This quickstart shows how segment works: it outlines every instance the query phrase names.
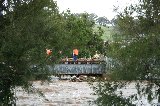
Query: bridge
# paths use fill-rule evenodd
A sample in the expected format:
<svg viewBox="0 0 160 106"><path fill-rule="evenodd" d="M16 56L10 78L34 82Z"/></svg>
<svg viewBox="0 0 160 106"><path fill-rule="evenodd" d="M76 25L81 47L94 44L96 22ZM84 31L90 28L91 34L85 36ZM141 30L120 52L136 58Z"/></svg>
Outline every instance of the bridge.
<svg viewBox="0 0 160 106"><path fill-rule="evenodd" d="M94 60L90 61L77 61L75 62L71 60L69 61L62 61L61 63L57 64L54 65L54 67L50 66L49 67L50 70L55 73L59 75L97 75L95 76L99 75L103 75L101 74L105 73L105 69L106 69L105 63L104 61L96 60L92 61Z"/></svg>

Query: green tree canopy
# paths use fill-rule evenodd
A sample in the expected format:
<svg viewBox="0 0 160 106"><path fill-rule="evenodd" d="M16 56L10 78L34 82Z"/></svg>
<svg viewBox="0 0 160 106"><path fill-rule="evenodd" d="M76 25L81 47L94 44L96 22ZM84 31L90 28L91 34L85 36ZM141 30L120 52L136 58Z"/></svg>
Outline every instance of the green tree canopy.
<svg viewBox="0 0 160 106"><path fill-rule="evenodd" d="M1 72L0 79L0 104L5 105L10 105L7 103L12 103L15 98L14 97L14 90L15 86L20 85L26 87L29 85L28 81L32 79L34 75L31 71L31 65L35 64L35 63L39 64L44 62L45 58L44 54L42 51L45 47L45 41L46 37L45 33L47 33L47 28L46 23L49 19L49 15L56 14L58 13L57 7L55 3L48 0L41 0L39 1L31 1L25 2L19 1L7 1L8 5L6 6L4 10L4 14L0 16L1 20L0 37L1 42L0 43L0 74ZM46 77L47 71L41 72L45 75L43 76Z"/></svg>
<svg viewBox="0 0 160 106"><path fill-rule="evenodd" d="M95 23L89 19L87 13L82 14L79 16L72 14L68 11L61 14L59 13L57 5L54 1L50 0L25 0L27 1L21 0L6 0L7 4L6 6L3 0L0 3L1 13L3 10L3 14L0 14L0 105L6 105L15 104L14 90L16 86L21 86L24 88L31 88L29 81L37 78L44 79L44 80L48 78L50 74L48 70L44 67L48 64L55 64L47 58L45 53L46 47L53 50L52 56L59 58L58 52L61 50L65 53L62 55L70 56L74 47L80 50L81 57L85 56L87 53L91 55L97 50L95 49L102 50L102 41L101 36L103 32L101 29L96 32L92 31ZM37 67L33 69L33 67L35 64Z"/></svg>
<svg viewBox="0 0 160 106"><path fill-rule="evenodd" d="M133 100L137 97L139 96L135 95L128 98L124 98L122 95L118 95L114 92L120 87L127 81L137 81L137 90L139 95L145 95L148 99L149 102L154 99L158 98L158 102L160 102L160 86L159 82L160 70L159 62L160 58L160 48L159 44L160 40L159 38L160 34L160 1L158 0L140 0L139 4L133 6L127 7L126 8L123 12L118 15L117 18L115 22L115 27L114 42L109 44L108 52L108 56L114 60L119 64L114 64L114 67L109 71L110 73L110 78L114 81L120 81L120 82L116 83L114 87L113 82L106 82L106 84L97 88L99 88L98 93L100 96L99 100L98 98L98 103L103 106L107 106L105 105L112 103L110 104L119 103L116 105L131 105ZM103 91L111 90L112 88L112 93L103 93ZM147 83L145 87L139 85L143 85L145 83L142 81L147 81ZM155 91L151 90L154 86L157 90ZM106 89L102 90L102 86ZM116 100L113 96L115 96L116 95ZM110 101L111 98L114 101ZM123 83L119 83L122 81ZM110 87L105 87L108 86Z"/></svg>

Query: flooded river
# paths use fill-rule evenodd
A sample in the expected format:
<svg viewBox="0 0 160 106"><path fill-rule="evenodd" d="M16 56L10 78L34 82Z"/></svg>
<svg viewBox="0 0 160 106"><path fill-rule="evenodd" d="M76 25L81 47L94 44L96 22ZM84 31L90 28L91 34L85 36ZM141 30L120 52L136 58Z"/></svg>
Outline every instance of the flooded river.
<svg viewBox="0 0 160 106"><path fill-rule="evenodd" d="M18 98L19 99L15 102L18 103L15 105L20 106L97 106L94 104L94 100L96 100L97 96L97 95L92 94L94 93L90 86L89 86L88 82L72 82L69 80L60 80L53 78L53 80L49 83L43 83L43 84L39 81L35 81L33 82L33 86L44 94L44 97L41 96L37 94L29 94L25 92L20 88L16 88L16 95ZM158 100L156 99L154 99L150 104L147 100L147 96L144 95L144 96L133 102L137 106L157 106ZM128 97L133 94L136 94L137 92L136 88L135 87L135 82L131 83L129 85L122 89L117 90L120 91L122 91L124 97ZM155 91L156 87L152 90ZM145 83L144 84L145 86Z"/></svg>
<svg viewBox="0 0 160 106"><path fill-rule="evenodd" d="M16 95L18 98L17 102L17 106L89 106L89 105L93 106L93 103L92 103L97 97L96 95L92 95L93 91L90 87L87 82L72 82L68 80L58 80L56 81L52 81L51 83L47 83L41 84L41 82L40 81L36 81L33 83L34 87L40 89L38 90L42 91L45 97L44 98L40 96L37 94L31 94L25 93L22 89L18 88L17 89Z"/></svg>

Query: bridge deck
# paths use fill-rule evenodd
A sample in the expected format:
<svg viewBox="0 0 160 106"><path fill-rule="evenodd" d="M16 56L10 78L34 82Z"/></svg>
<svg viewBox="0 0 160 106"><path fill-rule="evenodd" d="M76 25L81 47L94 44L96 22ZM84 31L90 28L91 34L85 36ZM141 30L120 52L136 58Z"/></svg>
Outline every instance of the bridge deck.
<svg viewBox="0 0 160 106"><path fill-rule="evenodd" d="M60 64L56 64L53 69L52 71L53 71L57 74L71 75L75 74L74 75L82 74L80 75L100 75L104 73L105 71L105 63L104 65L102 61L75 61L77 62L71 61L64 61Z"/></svg>

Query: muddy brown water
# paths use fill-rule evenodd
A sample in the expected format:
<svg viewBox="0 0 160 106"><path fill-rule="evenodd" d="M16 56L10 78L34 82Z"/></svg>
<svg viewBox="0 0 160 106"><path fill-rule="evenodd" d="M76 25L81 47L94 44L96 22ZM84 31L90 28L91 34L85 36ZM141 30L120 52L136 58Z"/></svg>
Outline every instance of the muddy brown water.
<svg viewBox="0 0 160 106"><path fill-rule="evenodd" d="M38 95L39 94L29 94L25 92L20 88L16 88L16 95L18 98L17 103L16 101L17 106L92 106L94 105L93 102L97 97L96 95L93 95L93 90L92 90L87 82L72 82L68 80L56 80L58 81L53 81L49 83L43 83L43 84L39 81L35 81L33 82L33 86L43 92L44 96L44 99L43 97Z"/></svg>
<svg viewBox="0 0 160 106"><path fill-rule="evenodd" d="M16 102L16 106L96 106L94 103L95 99L96 101L97 95L92 94L94 93L90 86L89 86L88 82L72 82L69 80L58 80L57 78L53 77L53 80L49 83L43 83L43 84L39 81L35 81L33 82L33 86L44 94L44 97L41 96L37 94L29 94L23 91L21 88L17 87L15 91L17 92L15 93L18 98L18 99ZM133 82L129 84L125 87L117 90L117 93L121 91L123 92L123 96L125 97L129 97L130 95L138 93L135 87L136 82ZM155 99L150 104L147 100L146 96L145 95L143 96L137 100L133 101L134 104L136 104L136 106L157 106L158 101L159 100ZM152 89L154 92L158 88L154 87L156 88ZM145 86L145 82L141 85Z"/></svg>

